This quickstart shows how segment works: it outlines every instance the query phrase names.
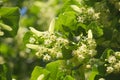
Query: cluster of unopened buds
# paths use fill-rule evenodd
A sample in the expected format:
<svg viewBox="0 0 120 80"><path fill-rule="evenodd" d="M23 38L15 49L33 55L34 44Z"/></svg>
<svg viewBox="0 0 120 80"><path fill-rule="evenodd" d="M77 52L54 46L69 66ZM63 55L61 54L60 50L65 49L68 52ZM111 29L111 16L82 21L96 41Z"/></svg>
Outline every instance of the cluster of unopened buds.
<svg viewBox="0 0 120 80"><path fill-rule="evenodd" d="M78 17L78 22L85 23L83 22L93 19L91 20L95 20L99 19L100 12L95 12L95 11L93 7L79 7L76 5L71 5L71 7L74 11L78 12L79 16Z"/></svg>
<svg viewBox="0 0 120 80"><path fill-rule="evenodd" d="M31 27L30 29L33 34L33 35L34 36L30 37L29 42L30 43L26 44L27 47L31 49L36 50L36 55L41 58L45 61L48 61L61 58L63 57L62 53L62 49L63 45L64 47L68 45L69 43L70 42L66 39L62 37L58 37L54 34L56 33L52 33L48 31L42 32L38 31L35 29Z"/></svg>
<svg viewBox="0 0 120 80"><path fill-rule="evenodd" d="M106 64L104 65L106 68L106 72L109 73L119 73L120 71L120 52L114 52L114 54L110 55L106 60L105 58Z"/></svg>
<svg viewBox="0 0 120 80"><path fill-rule="evenodd" d="M73 53L73 57L74 55L76 59L81 62L87 59L89 59L93 57L97 52L95 49L96 47L96 43L94 39L92 37L92 32L90 29L88 32L88 37L84 39L83 40L83 41L78 42L78 44L76 45L78 45L77 49L73 50L72 55Z"/></svg>

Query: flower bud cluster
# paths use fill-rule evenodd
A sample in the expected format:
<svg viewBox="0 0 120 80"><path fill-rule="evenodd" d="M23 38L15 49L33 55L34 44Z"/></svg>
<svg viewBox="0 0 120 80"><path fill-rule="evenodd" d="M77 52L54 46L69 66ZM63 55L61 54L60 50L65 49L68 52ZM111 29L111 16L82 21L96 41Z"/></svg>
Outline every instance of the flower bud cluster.
<svg viewBox="0 0 120 80"><path fill-rule="evenodd" d="M29 38L29 43L25 45L27 46L27 47L31 49L36 50L36 55L41 58L45 61L48 61L61 58L63 57L62 52L62 48L63 46L67 46L69 43L70 42L66 39L65 38L56 36L55 33L47 32L49 31L42 32L38 31L35 29L31 27L30 29L33 34L34 35Z"/></svg>
<svg viewBox="0 0 120 80"><path fill-rule="evenodd" d="M108 73L116 73L120 72L120 52L115 52L115 53L111 55L106 59L105 60L106 64L105 65L107 74Z"/></svg>
<svg viewBox="0 0 120 80"><path fill-rule="evenodd" d="M72 54L73 52L73 57L74 55L76 59L81 62L87 59L88 60L94 56L97 52L95 49L96 48L96 44L94 39L92 39L92 32L90 31L88 31L88 39L87 37L83 39L79 42L78 42L77 46L78 45L77 49L73 50Z"/></svg>
<svg viewBox="0 0 120 80"><path fill-rule="evenodd" d="M100 19L99 18L100 13L99 12L95 12L94 8L92 7L87 7L85 6L79 7L75 5L71 5L71 7L74 11L78 12L79 15L77 19L78 19L78 22L82 23L86 23L84 22L94 20Z"/></svg>
<svg viewBox="0 0 120 80"><path fill-rule="evenodd" d="M29 39L29 43L26 45L27 47L36 51L36 55L41 58L45 61L48 61L61 58L63 57L62 50L63 47L67 47L66 48L68 47L70 42L68 41L69 40L62 37L58 36L54 33L48 32L49 31L42 32L35 30L37 29L31 28L30 27L32 34L33 32L33 37L32 35ZM73 49L72 52L74 58L78 59L78 61L83 61L92 57L96 54L96 49L95 51L96 45L95 41L92 37L94 36L92 36L92 32L90 29L88 32L88 37L86 37L82 35L81 36L78 41L78 42L74 44L77 45L77 49ZM86 38L81 38L84 37Z"/></svg>

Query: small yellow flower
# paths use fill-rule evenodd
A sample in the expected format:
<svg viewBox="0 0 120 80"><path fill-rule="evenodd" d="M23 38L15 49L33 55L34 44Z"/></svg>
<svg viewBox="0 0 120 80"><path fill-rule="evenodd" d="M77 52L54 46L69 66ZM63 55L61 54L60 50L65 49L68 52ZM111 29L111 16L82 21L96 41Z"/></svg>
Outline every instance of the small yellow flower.
<svg viewBox="0 0 120 80"><path fill-rule="evenodd" d="M91 6L90 8L88 8L87 12L89 13L87 14L91 14L89 15L94 14L94 10Z"/></svg>
<svg viewBox="0 0 120 80"><path fill-rule="evenodd" d="M95 13L93 16L94 19L99 19L100 17L100 13Z"/></svg>
<svg viewBox="0 0 120 80"><path fill-rule="evenodd" d="M116 57L115 56L111 56L108 58L108 62L111 63L115 63L116 61Z"/></svg>
<svg viewBox="0 0 120 80"><path fill-rule="evenodd" d="M47 54L43 56L43 60L46 61L47 61L51 60L51 56Z"/></svg>
<svg viewBox="0 0 120 80"><path fill-rule="evenodd" d="M107 73L112 73L114 71L113 67L107 67L107 71L106 69Z"/></svg>
<svg viewBox="0 0 120 80"><path fill-rule="evenodd" d="M89 69L91 68L91 65L87 64L89 65L86 65L86 68Z"/></svg>
<svg viewBox="0 0 120 80"><path fill-rule="evenodd" d="M30 37L29 41L30 43L34 43L36 41L34 37Z"/></svg>

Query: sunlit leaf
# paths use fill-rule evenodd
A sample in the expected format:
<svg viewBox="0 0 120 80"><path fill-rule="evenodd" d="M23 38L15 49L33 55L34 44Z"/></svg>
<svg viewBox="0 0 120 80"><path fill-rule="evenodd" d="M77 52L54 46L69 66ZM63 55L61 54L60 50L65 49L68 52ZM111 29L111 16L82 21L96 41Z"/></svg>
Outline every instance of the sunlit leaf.
<svg viewBox="0 0 120 80"><path fill-rule="evenodd" d="M47 80L48 77L50 72L47 70L41 67L37 66L36 66L33 71L31 75L31 79L29 80L40 80L40 78L43 80Z"/></svg>

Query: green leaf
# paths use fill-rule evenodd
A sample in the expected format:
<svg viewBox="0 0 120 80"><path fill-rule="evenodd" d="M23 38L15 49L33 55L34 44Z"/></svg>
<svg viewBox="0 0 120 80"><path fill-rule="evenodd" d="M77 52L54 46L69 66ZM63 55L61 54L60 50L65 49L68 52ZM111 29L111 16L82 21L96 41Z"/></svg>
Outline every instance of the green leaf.
<svg viewBox="0 0 120 80"><path fill-rule="evenodd" d="M79 65L75 67L74 68L72 72L72 76L76 79L74 80L85 80L85 70L84 66L79 63L81 65Z"/></svg>
<svg viewBox="0 0 120 80"><path fill-rule="evenodd" d="M68 12L64 12L64 13L59 15L58 19L56 21L55 26L55 30L60 32L67 36L68 36L71 31L72 33L72 31L77 29L77 24L76 13L73 11L66 11Z"/></svg>
<svg viewBox="0 0 120 80"><path fill-rule="evenodd" d="M5 34L5 36L14 36L18 33L17 32L19 25L19 20L20 16L19 9L18 7L4 7L0 8L0 21L1 21L3 25L8 26L13 29L12 30L12 31L3 30Z"/></svg>
<svg viewBox="0 0 120 80"><path fill-rule="evenodd" d="M88 31L90 28L93 32L94 37L96 37L97 38L102 36L103 35L103 31L101 27L101 25L100 25L96 22L91 22L88 26Z"/></svg>
<svg viewBox="0 0 120 80"><path fill-rule="evenodd" d="M103 53L101 57L102 61L103 60L107 59L110 55L114 53L115 52L111 49L106 49Z"/></svg>
<svg viewBox="0 0 120 80"><path fill-rule="evenodd" d="M40 76L43 77L42 80L47 80L48 77L50 73L49 71L41 67L37 66L36 66L33 71L31 77L31 79L29 80L37 80L39 76L40 78Z"/></svg>
<svg viewBox="0 0 120 80"><path fill-rule="evenodd" d="M92 68L92 72L91 70L89 78L88 80L94 80L96 75L99 74L97 67L98 66L95 66Z"/></svg>
<svg viewBox="0 0 120 80"><path fill-rule="evenodd" d="M0 80L12 80L11 74L11 70L10 72L9 68L7 64L0 64Z"/></svg>
<svg viewBox="0 0 120 80"><path fill-rule="evenodd" d="M67 0L61 10L61 14L62 13L66 11L75 11L71 8L71 4L72 5L80 6L79 2L75 0Z"/></svg>
<svg viewBox="0 0 120 80"><path fill-rule="evenodd" d="M66 80L76 80L74 78L69 75L68 75L63 79Z"/></svg>
<svg viewBox="0 0 120 80"><path fill-rule="evenodd" d="M42 6L41 5L39 1L35 1L37 2L34 2L32 6L30 7L32 8L29 8L31 12L32 13L37 15L40 11L40 7L38 6Z"/></svg>
<svg viewBox="0 0 120 80"><path fill-rule="evenodd" d="M33 33L29 31L30 32L26 32L23 38L23 40L24 44L30 43L29 42L29 40L32 35L33 37Z"/></svg>
<svg viewBox="0 0 120 80"><path fill-rule="evenodd" d="M50 78L49 80L57 80L57 77L60 75L57 75L60 70L60 69L58 68L62 66L64 61L62 60L57 60L59 61L55 61L50 63L46 65L46 69L51 72L50 75L49 79Z"/></svg>
<svg viewBox="0 0 120 80"><path fill-rule="evenodd" d="M98 70L100 75L103 76L101 75L106 75L106 66L105 68L104 64L98 64Z"/></svg>
<svg viewBox="0 0 120 80"><path fill-rule="evenodd" d="M63 58L65 59L69 59L72 58L72 50L69 49L71 48L67 49L64 47L62 49Z"/></svg>
<svg viewBox="0 0 120 80"><path fill-rule="evenodd" d="M66 11L68 12L64 12L64 13L59 15L58 19L55 26L56 28L56 30L58 30L62 28L63 26L63 25L67 27L71 30L75 30L76 28L75 29L75 25L77 22L76 17L76 13L72 11ZM64 29L64 28L63 27L63 29Z"/></svg>

